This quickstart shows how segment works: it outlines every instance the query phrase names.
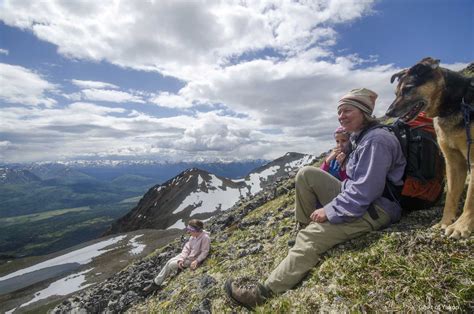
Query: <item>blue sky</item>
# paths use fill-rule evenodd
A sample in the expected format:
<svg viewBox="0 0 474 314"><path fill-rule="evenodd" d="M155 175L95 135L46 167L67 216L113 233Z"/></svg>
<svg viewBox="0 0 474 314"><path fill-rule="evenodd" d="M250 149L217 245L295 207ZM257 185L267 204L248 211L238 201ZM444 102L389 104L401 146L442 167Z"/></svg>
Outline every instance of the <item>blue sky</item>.
<svg viewBox="0 0 474 314"><path fill-rule="evenodd" d="M335 108L338 98L352 88L367 87L379 93L375 114L382 115L392 100L394 87L389 82L390 75L428 56L440 59L443 66L457 70L474 61L474 0L298 1L192 1L10 1L0 0L0 163L82 159L138 159L177 160L277 158L288 151L318 154L333 146L332 132L338 125Z"/></svg>

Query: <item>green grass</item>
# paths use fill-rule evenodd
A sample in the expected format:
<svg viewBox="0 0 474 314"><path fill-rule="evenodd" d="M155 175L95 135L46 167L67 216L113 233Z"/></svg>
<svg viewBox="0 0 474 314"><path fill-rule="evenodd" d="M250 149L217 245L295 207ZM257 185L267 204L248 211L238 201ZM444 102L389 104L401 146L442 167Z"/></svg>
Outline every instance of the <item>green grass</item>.
<svg viewBox="0 0 474 314"><path fill-rule="evenodd" d="M111 204L97 205L90 207L84 207L58 210L29 215L1 219L2 228L0 228L0 261L3 254L6 260L14 256L21 257L35 255L43 255L69 247L95 238L101 235L110 225L115 220L127 213L131 208L130 203L119 203L117 204Z"/></svg>
<svg viewBox="0 0 474 314"><path fill-rule="evenodd" d="M4 218L0 218L0 223L2 226L6 226L18 224L30 223L42 220L49 219L56 216L63 215L67 213L81 212L82 211L91 210L90 206L81 207L62 209L54 210L32 214L12 217Z"/></svg>
<svg viewBox="0 0 474 314"><path fill-rule="evenodd" d="M6 184L0 185L0 255L0 262L16 257L47 254L81 242L90 240L103 234L112 222L130 211L139 200L137 196L146 192L150 179L144 180L129 175L111 183L94 180L70 182L63 182L52 180L22 184Z"/></svg>

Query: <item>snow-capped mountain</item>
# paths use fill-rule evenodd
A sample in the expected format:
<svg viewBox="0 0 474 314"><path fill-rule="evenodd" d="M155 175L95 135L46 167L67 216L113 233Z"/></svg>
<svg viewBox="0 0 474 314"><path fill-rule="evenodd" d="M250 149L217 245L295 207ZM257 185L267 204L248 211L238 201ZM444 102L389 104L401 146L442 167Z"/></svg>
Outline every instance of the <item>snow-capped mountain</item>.
<svg viewBox="0 0 474 314"><path fill-rule="evenodd" d="M185 222L192 218L205 220L222 211L228 210L241 199L258 193L279 179L297 171L301 167L310 163L314 160L316 156L296 153L287 153L287 154L263 166L256 169L243 178L235 180L224 178L196 168L189 169L164 183L153 187L145 194L136 207L113 224L106 234L112 234L147 228L166 229L176 228L181 229L185 227Z"/></svg>
<svg viewBox="0 0 474 314"><path fill-rule="evenodd" d="M0 167L0 183L3 184L21 184L26 183L37 182L41 180L40 178L31 172L27 170L21 169L14 169L6 167Z"/></svg>

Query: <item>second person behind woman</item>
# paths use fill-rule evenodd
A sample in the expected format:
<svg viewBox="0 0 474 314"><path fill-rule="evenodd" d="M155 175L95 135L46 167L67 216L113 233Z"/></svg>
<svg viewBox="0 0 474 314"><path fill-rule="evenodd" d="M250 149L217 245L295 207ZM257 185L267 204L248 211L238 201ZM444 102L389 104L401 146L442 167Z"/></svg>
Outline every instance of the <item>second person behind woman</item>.
<svg viewBox="0 0 474 314"><path fill-rule="evenodd" d="M336 141L336 146L326 158L321 165L321 169L329 173L341 181L343 181L348 177L345 170L345 166L346 156L348 155L350 144L349 140L351 135L341 126L336 129L334 133L334 137Z"/></svg>

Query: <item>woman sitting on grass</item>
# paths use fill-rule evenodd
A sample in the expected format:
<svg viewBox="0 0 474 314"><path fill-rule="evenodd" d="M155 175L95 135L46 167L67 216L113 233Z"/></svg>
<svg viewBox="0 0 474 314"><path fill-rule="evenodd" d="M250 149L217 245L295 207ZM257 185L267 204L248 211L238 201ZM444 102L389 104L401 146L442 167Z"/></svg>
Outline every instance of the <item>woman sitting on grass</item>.
<svg viewBox="0 0 474 314"><path fill-rule="evenodd" d="M321 254L338 244L382 228L400 219L401 209L398 203L386 188L387 179L397 187L401 187L406 160L402 152L398 139L390 132L382 128L371 128L377 123L372 114L377 94L367 89L355 89L340 99L337 109L339 121L346 131L351 133L352 151L349 155L346 168L348 178L342 182L326 172L314 167L304 167L298 173L295 179L295 214L297 222L303 228L298 232L295 244L290 250L288 254L271 273L264 283L253 285L240 285L238 280L229 279L225 285L226 294L232 299L242 305L251 308L261 304L274 295L280 294L296 286L319 261Z"/></svg>

